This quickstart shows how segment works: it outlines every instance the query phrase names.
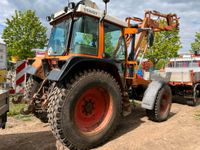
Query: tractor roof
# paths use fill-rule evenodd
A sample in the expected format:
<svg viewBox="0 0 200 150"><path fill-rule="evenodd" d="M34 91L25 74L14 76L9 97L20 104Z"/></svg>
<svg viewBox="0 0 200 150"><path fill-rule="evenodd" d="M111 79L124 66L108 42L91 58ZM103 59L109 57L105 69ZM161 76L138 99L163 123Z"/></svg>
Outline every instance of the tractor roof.
<svg viewBox="0 0 200 150"><path fill-rule="evenodd" d="M77 12L84 14L90 15L95 17L100 18L104 15L104 11L99 10L97 6L96 8L96 4L93 8L89 6L80 4L76 11ZM121 26L126 27L128 26L127 22L121 20L115 17L111 16L107 14L106 15L104 19L110 22ZM53 19L50 21L52 22L69 14L73 12L73 11L74 10L70 9L66 12L63 10L62 10L58 12L53 15Z"/></svg>

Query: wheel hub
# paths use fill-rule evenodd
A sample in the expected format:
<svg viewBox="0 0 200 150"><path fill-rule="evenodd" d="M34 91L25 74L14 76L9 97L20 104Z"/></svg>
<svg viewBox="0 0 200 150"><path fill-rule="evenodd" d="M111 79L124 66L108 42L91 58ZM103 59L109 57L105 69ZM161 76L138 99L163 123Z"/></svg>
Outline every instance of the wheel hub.
<svg viewBox="0 0 200 150"><path fill-rule="evenodd" d="M160 113L163 114L166 112L169 106L169 96L165 94L162 96L162 98L160 104Z"/></svg>
<svg viewBox="0 0 200 150"><path fill-rule="evenodd" d="M94 101L93 103L92 99L88 99L90 100L85 100L84 106L83 104L82 107L82 112L87 116L91 114L92 114L92 113L94 109Z"/></svg>

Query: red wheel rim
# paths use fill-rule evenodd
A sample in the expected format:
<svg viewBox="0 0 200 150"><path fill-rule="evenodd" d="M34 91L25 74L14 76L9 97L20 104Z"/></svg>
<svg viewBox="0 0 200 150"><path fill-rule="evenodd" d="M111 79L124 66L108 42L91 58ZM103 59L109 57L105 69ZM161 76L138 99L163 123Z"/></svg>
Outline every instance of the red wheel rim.
<svg viewBox="0 0 200 150"><path fill-rule="evenodd" d="M170 96L166 93L164 93L161 98L160 105L160 115L161 115L165 114L168 110L169 106L170 102L169 104L170 98Z"/></svg>
<svg viewBox="0 0 200 150"><path fill-rule="evenodd" d="M75 123L78 128L82 133L86 134L90 133L88 134L96 133L100 131L106 126L110 119L112 115L113 108L112 99L111 95L105 89L98 87L93 87L88 89L80 96L80 97L77 102L75 108Z"/></svg>

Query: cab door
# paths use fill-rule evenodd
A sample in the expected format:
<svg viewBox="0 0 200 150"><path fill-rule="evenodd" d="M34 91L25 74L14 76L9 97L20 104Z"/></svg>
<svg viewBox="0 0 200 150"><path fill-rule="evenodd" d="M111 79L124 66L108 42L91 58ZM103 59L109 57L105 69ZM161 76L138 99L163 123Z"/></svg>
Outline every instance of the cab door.
<svg viewBox="0 0 200 150"><path fill-rule="evenodd" d="M112 59L115 63L118 68L119 72L121 76L124 76L125 65L126 51L125 39L124 39L122 27L112 24L108 22L104 22L104 58Z"/></svg>

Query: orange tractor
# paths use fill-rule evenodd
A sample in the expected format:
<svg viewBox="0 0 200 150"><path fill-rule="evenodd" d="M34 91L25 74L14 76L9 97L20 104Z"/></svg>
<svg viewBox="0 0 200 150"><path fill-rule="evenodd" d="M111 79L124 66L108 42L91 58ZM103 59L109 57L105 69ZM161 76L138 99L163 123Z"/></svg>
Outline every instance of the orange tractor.
<svg viewBox="0 0 200 150"><path fill-rule="evenodd" d="M51 33L45 57L38 57L28 60L27 72L28 76L25 98L29 105L26 109L22 110L23 114L33 113L44 122L49 121L52 130L56 138L61 141L64 145L71 149L89 149L105 142L112 135L120 121L121 116L129 115L131 111L131 103L129 99L133 99L142 100L142 107L146 109L147 115L151 120L159 122L166 120L169 115L171 104L171 91L169 86L165 83L161 81L147 81L137 75L138 64L137 59L139 55L144 55L149 46L153 45L153 33L160 31L178 29L178 17L174 14L169 14L165 15L155 11L146 11L144 19L134 18L130 17L123 21L107 14L106 10L104 11L99 10L95 3L86 0L75 3L71 2L64 10L47 17L53 27ZM155 17L166 19L166 25L160 25L159 20L151 19ZM104 0L106 7L109 0Z"/></svg>

